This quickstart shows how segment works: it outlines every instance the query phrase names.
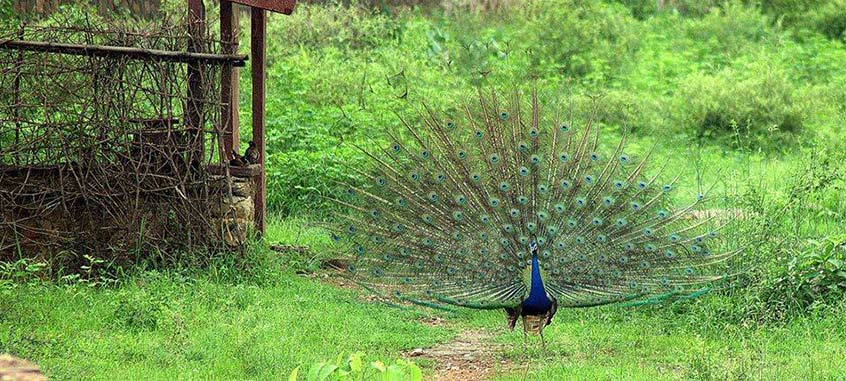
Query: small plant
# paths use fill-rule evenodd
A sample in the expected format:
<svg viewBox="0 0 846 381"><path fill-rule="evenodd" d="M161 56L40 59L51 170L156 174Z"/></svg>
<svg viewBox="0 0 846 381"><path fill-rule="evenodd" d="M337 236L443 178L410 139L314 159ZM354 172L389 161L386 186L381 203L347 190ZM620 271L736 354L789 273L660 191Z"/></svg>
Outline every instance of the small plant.
<svg viewBox="0 0 846 381"><path fill-rule="evenodd" d="M783 271L767 289L766 298L772 307L785 309L789 311L791 307L797 308L802 312L818 309L828 306L834 306L846 297L846 234L840 234L813 240L810 240L807 248L789 259Z"/></svg>
<svg viewBox="0 0 846 381"><path fill-rule="evenodd" d="M372 380L395 381L422 381L422 371L414 362L400 359L394 364L388 365L381 361L371 362L368 367L364 365L364 355L361 351L349 355L345 360L341 354L334 362L319 362L312 365L304 380L309 381L338 380ZM299 367L293 370L289 376L289 381L299 381Z"/></svg>

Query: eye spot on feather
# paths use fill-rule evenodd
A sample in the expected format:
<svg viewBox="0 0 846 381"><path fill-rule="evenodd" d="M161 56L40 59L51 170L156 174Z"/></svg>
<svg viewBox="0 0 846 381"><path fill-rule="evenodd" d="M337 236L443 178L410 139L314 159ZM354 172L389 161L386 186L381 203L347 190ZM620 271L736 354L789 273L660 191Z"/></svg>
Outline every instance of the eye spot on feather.
<svg viewBox="0 0 846 381"><path fill-rule="evenodd" d="M595 153L590 153L590 159L593 161L597 161L599 158L599 154L594 152Z"/></svg>
<svg viewBox="0 0 846 381"><path fill-rule="evenodd" d="M669 213L668 212L664 210L661 210L656 213L656 215L657 217L663 219L667 217L668 217Z"/></svg>
<svg viewBox="0 0 846 381"><path fill-rule="evenodd" d="M532 165L538 165L540 162L540 158L538 155L534 154L530 156L530 161Z"/></svg>
<svg viewBox="0 0 846 381"><path fill-rule="evenodd" d="M384 177L379 177L376 179L377 185L382 186L386 185L386 181L387 182Z"/></svg>
<svg viewBox="0 0 846 381"><path fill-rule="evenodd" d="M627 251L631 251L635 249L635 245L631 243L626 243L624 246L625 250Z"/></svg>
<svg viewBox="0 0 846 381"><path fill-rule="evenodd" d="M623 265L628 263L628 257L626 256L621 256L618 258L618 262Z"/></svg>
<svg viewBox="0 0 846 381"><path fill-rule="evenodd" d="M512 233L514 229L512 224L504 224L503 226L503 230L508 233Z"/></svg>
<svg viewBox="0 0 846 381"><path fill-rule="evenodd" d="M504 182L504 181L500 183L499 187L500 191L506 192L507 191L510 189L510 186L508 182Z"/></svg>
<svg viewBox="0 0 846 381"><path fill-rule="evenodd" d="M383 270L379 268L376 268L372 270L373 274L373 275L377 277L381 277L384 273L384 271Z"/></svg>
<svg viewBox="0 0 846 381"><path fill-rule="evenodd" d="M347 232L350 234L355 234L356 230L355 226L351 225L350 224L347 228Z"/></svg>
<svg viewBox="0 0 846 381"><path fill-rule="evenodd" d="M482 215L480 218L481 222L484 224L488 224L490 221L490 217L487 215Z"/></svg>
<svg viewBox="0 0 846 381"><path fill-rule="evenodd" d="M530 173L528 168L524 166L521 166L519 170L520 175L525 177L526 176L530 175L528 174Z"/></svg>
<svg viewBox="0 0 846 381"><path fill-rule="evenodd" d="M535 128L531 128L529 132L529 136L532 138L537 138L539 134L539 131Z"/></svg>
<svg viewBox="0 0 846 381"><path fill-rule="evenodd" d="M705 195L701 193L700 192L697 196L697 201L701 201L705 199Z"/></svg>
<svg viewBox="0 0 846 381"><path fill-rule="evenodd" d="M394 143L395 144L392 144L391 148L394 152L398 152L402 149L401 148L400 144L396 143Z"/></svg>
<svg viewBox="0 0 846 381"><path fill-rule="evenodd" d="M454 199L457 204L460 205L465 205L466 201L466 198L462 195L456 195Z"/></svg>
<svg viewBox="0 0 846 381"><path fill-rule="evenodd" d="M346 193L349 196L355 196L356 193L354 189L352 188L347 188Z"/></svg>
<svg viewBox="0 0 846 381"><path fill-rule="evenodd" d="M330 233L330 238L335 242L336 242L340 241L340 237L336 234L334 233Z"/></svg>
<svg viewBox="0 0 846 381"><path fill-rule="evenodd" d="M467 154L466 151L462 150L458 150L456 154L458 158L462 160L466 158Z"/></svg>
<svg viewBox="0 0 846 381"><path fill-rule="evenodd" d="M378 218L380 216L380 212L378 210L374 209L372 211L371 209L370 216L373 218Z"/></svg>
<svg viewBox="0 0 846 381"><path fill-rule="evenodd" d="M493 164L498 164L500 159L498 154L491 154L489 157L489 161Z"/></svg>
<svg viewBox="0 0 846 381"><path fill-rule="evenodd" d="M555 204L554 208L555 208L556 213L560 214L564 212L565 210L565 208L563 204L557 203L559 204Z"/></svg>
<svg viewBox="0 0 846 381"><path fill-rule="evenodd" d="M425 214L421 216L421 217L424 222L428 224L432 224L434 220L432 216L428 214Z"/></svg>
<svg viewBox="0 0 846 381"><path fill-rule="evenodd" d="M528 197L524 196L519 196L518 199L518 203L525 206L526 205L527 205L529 200Z"/></svg>
<svg viewBox="0 0 846 381"><path fill-rule="evenodd" d="M679 235L677 234L671 234L669 238L670 242L676 243L677 242L681 239Z"/></svg>
<svg viewBox="0 0 846 381"><path fill-rule="evenodd" d="M622 154L621 156L620 154L619 160L621 164L627 164L629 163L629 159L628 155L624 154Z"/></svg>
<svg viewBox="0 0 846 381"><path fill-rule="evenodd" d="M708 234L710 238L716 238L718 234L717 231L713 230L708 233Z"/></svg>
<svg viewBox="0 0 846 381"><path fill-rule="evenodd" d="M501 120L507 120L509 118L509 114L506 112L504 111L499 114Z"/></svg>
<svg viewBox="0 0 846 381"><path fill-rule="evenodd" d="M518 145L518 150L521 152L526 152L528 149L529 148L527 143L525 142L519 142Z"/></svg>
<svg viewBox="0 0 846 381"><path fill-rule="evenodd" d="M607 237L606 236L601 234L596 237L597 242L604 243L607 241Z"/></svg>
<svg viewBox="0 0 846 381"><path fill-rule="evenodd" d="M631 207L633 211L639 211L641 206L640 205L638 202L634 202L634 201L630 203Z"/></svg>
<svg viewBox="0 0 846 381"><path fill-rule="evenodd" d="M646 189L648 185L646 182L640 181L637 184L638 188L642 190Z"/></svg>
<svg viewBox="0 0 846 381"><path fill-rule="evenodd" d="M515 218L519 216L520 214L519 210L515 209L510 209L509 213L512 218Z"/></svg>
<svg viewBox="0 0 846 381"><path fill-rule="evenodd" d="M592 185L594 182L594 177L591 175L586 175L584 178L584 182L589 185Z"/></svg>
<svg viewBox="0 0 846 381"><path fill-rule="evenodd" d="M644 229L643 230L643 235L647 237L651 237L653 234L653 229L648 227Z"/></svg>
<svg viewBox="0 0 846 381"><path fill-rule="evenodd" d="M619 190L624 188L625 184L623 181L620 181L618 180L614 182L614 187Z"/></svg>
<svg viewBox="0 0 846 381"><path fill-rule="evenodd" d="M592 219L592 223L594 226L598 226L602 224L603 220L601 218L595 217Z"/></svg>
<svg viewBox="0 0 846 381"><path fill-rule="evenodd" d="M684 269L685 273L685 274L689 276L694 275L695 272L693 268L689 267L688 267Z"/></svg>
<svg viewBox="0 0 846 381"><path fill-rule="evenodd" d="M580 236L577 236L575 240L576 243L581 245L585 243L585 241L584 237Z"/></svg>
<svg viewBox="0 0 846 381"><path fill-rule="evenodd" d="M701 251L701 247L695 244L694 244L690 246L690 250L695 253L699 253Z"/></svg>
<svg viewBox="0 0 846 381"><path fill-rule="evenodd" d="M651 244L648 244L644 246L645 251L650 252L654 252L656 249L655 245Z"/></svg>
<svg viewBox="0 0 846 381"><path fill-rule="evenodd" d="M362 246L357 246L355 250L356 254L359 256L361 256L365 254L366 252L365 248Z"/></svg>
<svg viewBox="0 0 846 381"><path fill-rule="evenodd" d="M614 201L613 197L607 196L603 198L603 204L607 207L613 205Z"/></svg>
<svg viewBox="0 0 846 381"><path fill-rule="evenodd" d="M435 178L438 183L442 182L446 179L446 175L443 173L438 173Z"/></svg>
<svg viewBox="0 0 846 381"><path fill-rule="evenodd" d="M560 250L563 250L566 246L564 242L563 241L559 241L556 243L556 247Z"/></svg>
<svg viewBox="0 0 846 381"><path fill-rule="evenodd" d="M406 257L410 255L410 250L407 248L402 248L400 251L401 255L405 257Z"/></svg>
<svg viewBox="0 0 846 381"><path fill-rule="evenodd" d="M526 225L528 230L531 232L533 232L536 230L537 224L533 222L528 222Z"/></svg>
<svg viewBox="0 0 846 381"><path fill-rule="evenodd" d="M419 179L419 174L415 171L413 172L411 172L409 176L413 181L418 181Z"/></svg>
<svg viewBox="0 0 846 381"><path fill-rule="evenodd" d="M453 213L453 218L457 221L463 221L464 217L464 216L463 212L459 211L457 211Z"/></svg>
<svg viewBox="0 0 846 381"><path fill-rule="evenodd" d="M477 139L482 139L484 137L484 133L482 131L478 130L474 133L474 134Z"/></svg>
<svg viewBox="0 0 846 381"><path fill-rule="evenodd" d="M546 221L549 217L548 213L547 213L544 211L539 211L538 213L537 211L537 216L540 221Z"/></svg>
<svg viewBox="0 0 846 381"><path fill-rule="evenodd" d="M570 156L568 154L564 153L563 153L559 155L559 160L562 162L567 162L570 160Z"/></svg>
<svg viewBox="0 0 846 381"><path fill-rule="evenodd" d="M575 200L575 204L580 207L585 205L586 204L586 200L584 198L580 197Z"/></svg>
<svg viewBox="0 0 846 381"><path fill-rule="evenodd" d="M453 129L455 127L455 123L453 121L449 121L446 123L446 127L449 129Z"/></svg>
<svg viewBox="0 0 846 381"><path fill-rule="evenodd" d="M420 154L423 159L428 159L430 157L430 153L429 151L424 149L425 150L422 150Z"/></svg>
<svg viewBox="0 0 846 381"><path fill-rule="evenodd" d="M490 198L489 203L492 207L498 207L500 203L500 200L497 198Z"/></svg>
<svg viewBox="0 0 846 381"><path fill-rule="evenodd" d="M427 195L428 200L433 203L437 202L439 199L438 194L433 191Z"/></svg>
<svg viewBox="0 0 846 381"><path fill-rule="evenodd" d="M675 257L675 253L672 250L668 249L667 249L664 254L666 258L671 259L672 259Z"/></svg>
<svg viewBox="0 0 846 381"><path fill-rule="evenodd" d="M395 200L395 205L399 206L400 207L404 207L407 205L407 201L404 198L400 197Z"/></svg>
<svg viewBox="0 0 846 381"><path fill-rule="evenodd" d="M426 246L432 246L433 244L433 240L429 238L425 238L422 240L422 244ZM436 259L437 261L437 257L436 255Z"/></svg>
<svg viewBox="0 0 846 381"><path fill-rule="evenodd" d="M627 225L627 221L623 218L618 218L615 222L618 227L622 227Z"/></svg>
<svg viewBox="0 0 846 381"><path fill-rule="evenodd" d="M571 185L571 182L565 179L560 182L562 189L569 189Z"/></svg>
<svg viewBox="0 0 846 381"><path fill-rule="evenodd" d="M570 228L575 228L577 225L577 221L574 219L569 219L567 223Z"/></svg>
<svg viewBox="0 0 846 381"><path fill-rule="evenodd" d="M664 192L668 192L672 190L672 186L668 184L666 186L665 184L662 188Z"/></svg>
<svg viewBox="0 0 846 381"><path fill-rule="evenodd" d="M472 173L471 176L472 181L477 182L479 182L481 179L481 174L477 173Z"/></svg>
<svg viewBox="0 0 846 381"><path fill-rule="evenodd" d="M557 233L558 229L558 228L554 226L550 226L547 228L547 232L549 236L553 236Z"/></svg>
<svg viewBox="0 0 846 381"><path fill-rule="evenodd" d="M562 124L559 126L559 130L562 132L566 132L565 133L569 131L570 130L570 126L567 124Z"/></svg>

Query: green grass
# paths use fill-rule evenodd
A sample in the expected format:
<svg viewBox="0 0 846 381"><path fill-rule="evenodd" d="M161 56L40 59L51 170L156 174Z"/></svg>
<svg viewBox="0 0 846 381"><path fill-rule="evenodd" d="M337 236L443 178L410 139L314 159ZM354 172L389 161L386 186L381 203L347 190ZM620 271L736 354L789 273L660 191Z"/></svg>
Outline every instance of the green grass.
<svg viewBox="0 0 846 381"><path fill-rule="evenodd" d="M238 283L170 274L146 273L130 278L117 288L98 289L83 285L63 286L46 284L5 289L0 294L0 352L10 352L37 361L52 379L282 379L296 366L308 367L313 363L357 351L366 351L369 360L399 358L403 351L451 340L460 329L481 329L494 333L492 341L506 349L498 355L516 365L496 372L499 379L521 379L526 366L530 379L842 379L846 373L846 313L797 319L785 325L723 324L717 318L666 308L604 308L560 311L546 332L548 351L542 351L536 338L532 338L528 358L523 353L520 333L506 331L502 311L445 313L422 309L393 307L383 303L363 300L362 293L322 282L321 277L304 277L280 270L265 284ZM446 318L446 325L431 327L417 320L434 314ZM433 363L424 360L423 367L431 376ZM707 304L719 297L710 296L696 303Z"/></svg>

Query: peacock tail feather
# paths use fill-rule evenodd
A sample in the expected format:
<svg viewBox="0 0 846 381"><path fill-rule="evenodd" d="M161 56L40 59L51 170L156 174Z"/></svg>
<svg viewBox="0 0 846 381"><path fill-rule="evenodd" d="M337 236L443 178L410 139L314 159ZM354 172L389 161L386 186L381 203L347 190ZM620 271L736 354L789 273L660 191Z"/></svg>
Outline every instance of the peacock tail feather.
<svg viewBox="0 0 846 381"><path fill-rule="evenodd" d="M519 92L505 100L480 91L478 104L464 106L462 120L453 120L425 107L418 126L400 118L406 129L387 133L391 141L385 148L362 148L373 164L373 168L352 168L364 181L331 198L350 210L333 229L332 237L347 249L352 259L348 268L351 279L369 288L402 300L434 306L451 305L483 309L517 307L529 293L526 268L531 264L530 241L536 241L539 265L546 290L563 307L584 307L620 302L640 303L702 293L709 283L724 277L721 264L737 250L718 250L720 237L711 220L692 218L691 213L708 198L705 190L686 205L675 208L669 200L678 176L662 182L664 165L651 169L649 153L638 160L624 152L625 137L612 150L599 151L599 127L590 116L576 129L572 115L543 111L534 92L525 106Z"/></svg>

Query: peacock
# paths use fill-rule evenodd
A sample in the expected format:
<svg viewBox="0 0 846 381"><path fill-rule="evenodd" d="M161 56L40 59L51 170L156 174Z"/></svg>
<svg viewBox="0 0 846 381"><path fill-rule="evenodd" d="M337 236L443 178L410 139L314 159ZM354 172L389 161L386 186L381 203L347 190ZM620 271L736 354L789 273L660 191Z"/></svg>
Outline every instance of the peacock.
<svg viewBox="0 0 846 381"><path fill-rule="evenodd" d="M616 303L644 303L696 296L727 276L727 260L737 253L719 233L722 223L696 217L694 212L705 202L711 189L702 189L681 207L673 207L672 195L678 176L662 182L665 165L650 168L651 150L639 159L625 152L625 135L614 148L600 153L599 123L590 115L577 122L574 111L547 112L540 104L536 90L525 96L518 91L501 99L495 91L479 90L478 102L472 101L453 114L439 113L423 104L417 124L398 116L404 128L387 132L387 147L361 147L372 168L351 167L359 180L340 186L341 194L329 197L345 209L330 235L349 253L348 277L367 289L398 300L435 307L457 306L478 309L504 309L511 331L522 318L524 337L528 331L543 337L543 328L550 324L558 308L599 306Z"/></svg>

